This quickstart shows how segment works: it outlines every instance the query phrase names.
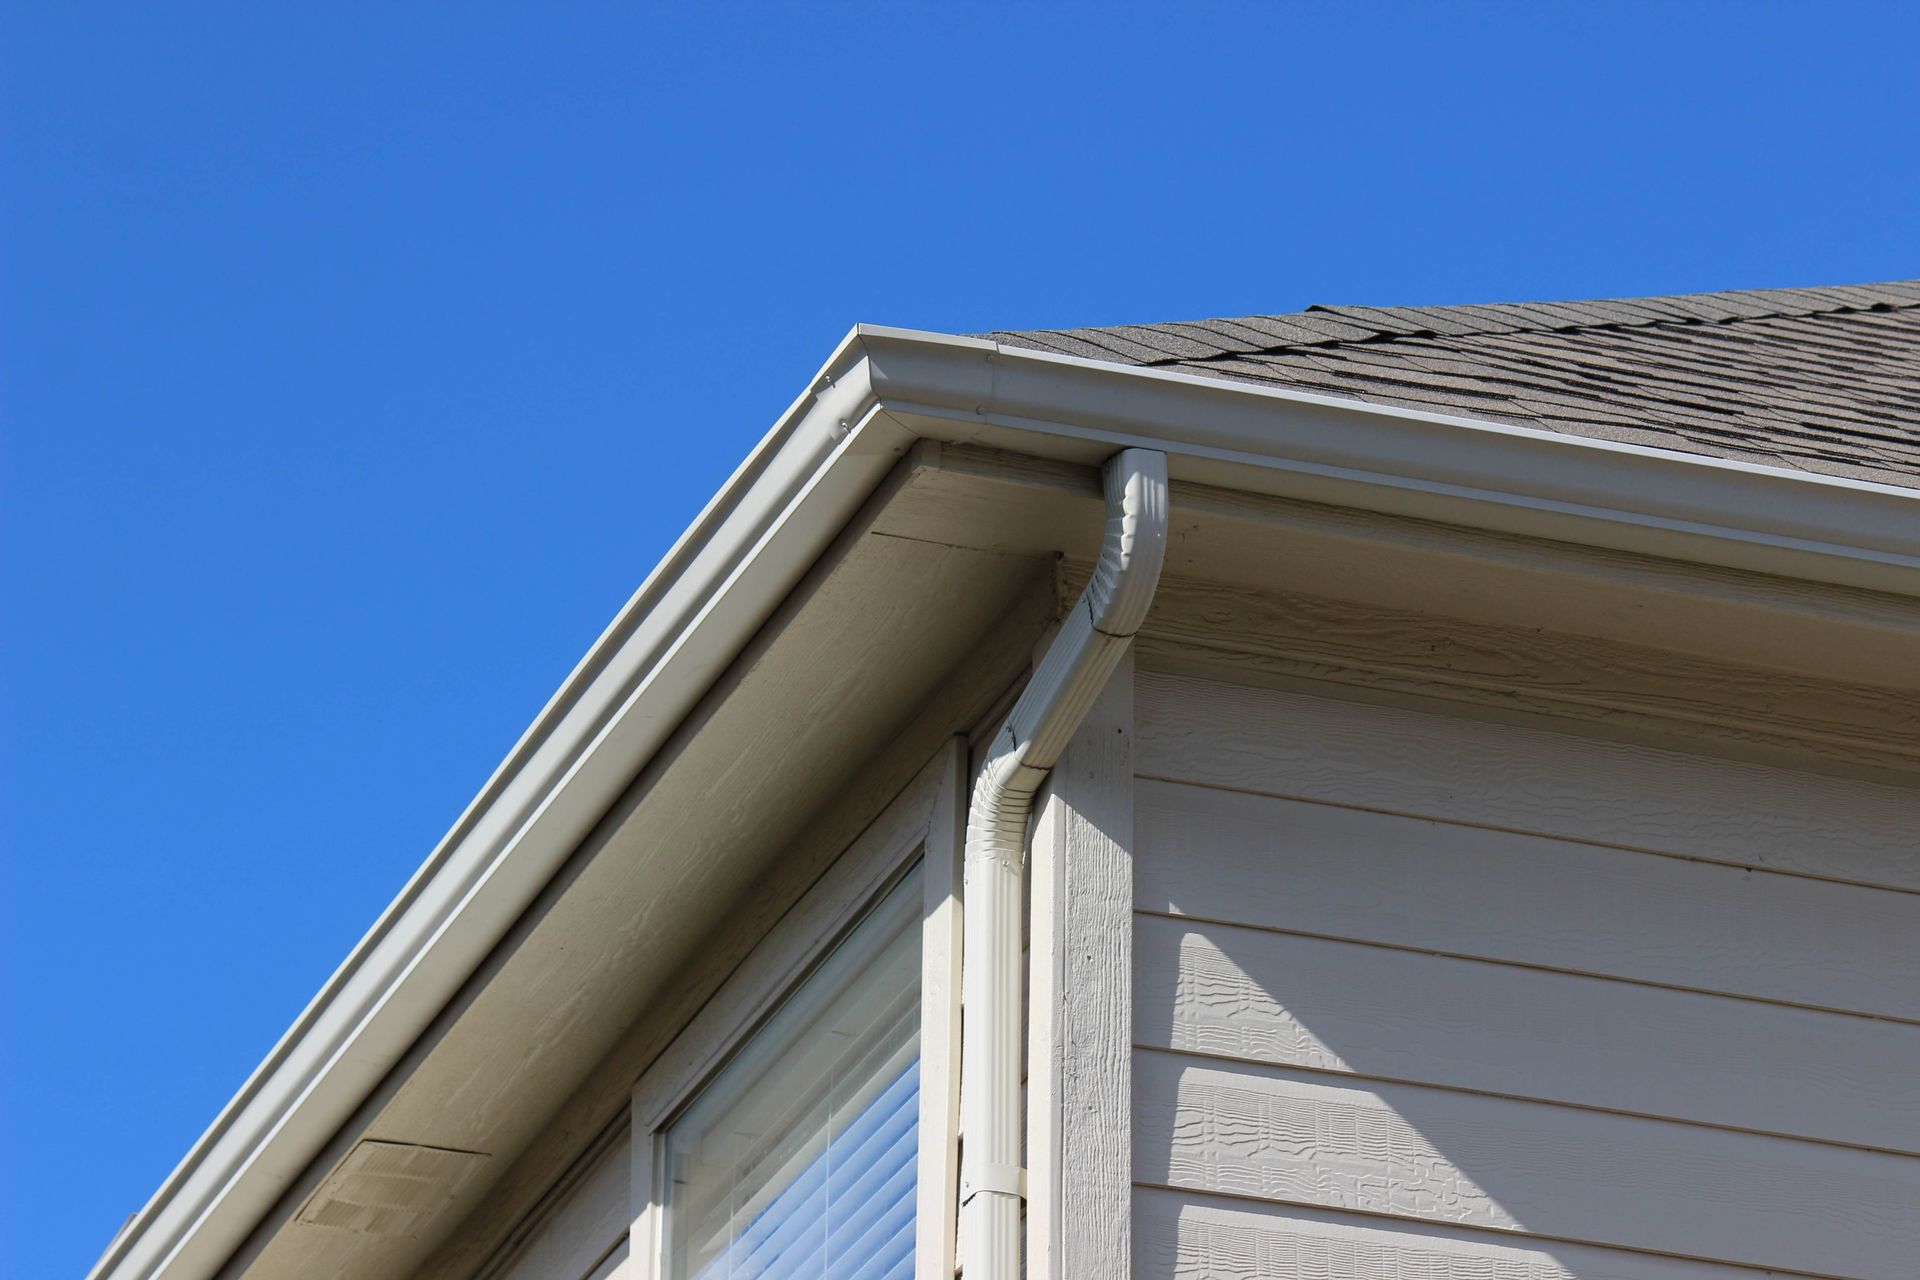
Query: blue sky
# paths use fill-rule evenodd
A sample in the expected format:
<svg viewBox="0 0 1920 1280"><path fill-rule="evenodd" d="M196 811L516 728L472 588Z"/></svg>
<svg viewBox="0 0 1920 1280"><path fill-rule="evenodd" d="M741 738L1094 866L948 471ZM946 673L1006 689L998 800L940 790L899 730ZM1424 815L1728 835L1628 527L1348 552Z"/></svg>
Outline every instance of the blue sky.
<svg viewBox="0 0 1920 1280"><path fill-rule="evenodd" d="M852 322L963 331L1295 310L1314 302L1449 303L1864 281L1920 275L1920 24L1893 5L1032 6L104 5L15 1L0 17L0 1145L0 1274L77 1276L160 1181L427 852L627 595Z"/></svg>

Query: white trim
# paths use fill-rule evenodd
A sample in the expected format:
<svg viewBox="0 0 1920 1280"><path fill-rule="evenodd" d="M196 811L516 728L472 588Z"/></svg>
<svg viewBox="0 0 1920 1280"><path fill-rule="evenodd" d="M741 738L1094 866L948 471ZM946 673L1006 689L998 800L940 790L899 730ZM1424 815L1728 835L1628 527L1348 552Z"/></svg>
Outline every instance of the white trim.
<svg viewBox="0 0 1920 1280"><path fill-rule="evenodd" d="M632 1135L624 1115L597 1136L544 1196L541 1203L509 1241L484 1260L472 1274L474 1280L499 1280L516 1274L588 1277L612 1254L626 1255L630 1228L620 1229L627 1215L618 1201L632 1198L629 1187ZM534 1267L528 1265L536 1250L544 1255Z"/></svg>
<svg viewBox="0 0 1920 1280"><path fill-rule="evenodd" d="M1091 1276L1131 1276L1131 1176L1134 940L1133 813L1134 662L1131 651L1120 662L1051 775L1032 836L1028 1115L1029 1196L1026 1237L1028 1280L1062 1280Z"/></svg>
<svg viewBox="0 0 1920 1280"><path fill-rule="evenodd" d="M1920 597L1920 492L1199 377L1009 349L978 340L863 326L850 337L634 596L411 881L157 1192L108 1247L91 1274L98 1280L205 1280L231 1255L430 1023L916 437L979 443L1091 464L1128 445L1165 451L1175 478Z"/></svg>
<svg viewBox="0 0 1920 1280"><path fill-rule="evenodd" d="M1920 596L1920 490L1848 479L1152 368L1124 366L1001 346L987 341L864 326L858 331L876 394L892 416L923 435L1093 463L1124 446L1166 451L1175 479Z"/></svg>
<svg viewBox="0 0 1920 1280"><path fill-rule="evenodd" d="M629 1238L629 1280L658 1280L663 1273L661 1214L654 1191L663 1175L663 1132L671 1122L832 949L913 866L945 842L936 826L958 803L951 791L965 761L960 745L949 743L755 948L696 1017L634 1085L631 1102L633 1222ZM924 878L929 905L935 875Z"/></svg>
<svg viewBox="0 0 1920 1280"><path fill-rule="evenodd" d="M636 1126L631 1150L633 1223L629 1236L629 1280L658 1280L664 1269L664 1207L655 1191L664 1180L664 1146L658 1128Z"/></svg>
<svg viewBox="0 0 1920 1280"><path fill-rule="evenodd" d="M912 438L874 410L851 342L827 365L825 395L804 395L746 461L625 607L426 862L142 1211L116 1238L90 1273L94 1278L205 1277L218 1268L435 1016L906 449Z"/></svg>
<svg viewBox="0 0 1920 1280"><path fill-rule="evenodd" d="M963 1010L961 1244L973 1280L1016 1280L1021 1273L1025 1210L1018 1180L1007 1172L1021 1168L1025 1026L1023 933L1029 820L1036 794L1122 660L1149 610L1164 562L1169 524L1166 458L1151 450L1127 448L1105 463L1105 537L1091 576L998 731L976 775L968 811L964 861Z"/></svg>
<svg viewBox="0 0 1920 1280"><path fill-rule="evenodd" d="M951 1280L955 1273L959 1183L959 1122L961 1030L962 862L969 762L966 739L957 737L946 752L946 776L926 842L925 865L926 909L923 926L923 982L917 1224L915 1280Z"/></svg>

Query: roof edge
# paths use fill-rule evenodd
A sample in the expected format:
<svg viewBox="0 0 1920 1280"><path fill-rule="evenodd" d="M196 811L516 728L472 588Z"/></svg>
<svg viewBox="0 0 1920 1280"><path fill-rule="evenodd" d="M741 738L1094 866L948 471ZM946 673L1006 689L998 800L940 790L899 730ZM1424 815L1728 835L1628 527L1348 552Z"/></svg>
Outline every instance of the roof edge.
<svg viewBox="0 0 1920 1280"><path fill-rule="evenodd" d="M1662 326L1703 327L1758 320L1889 311L1920 307L1920 279L1848 285L1772 288L1613 298L1404 306L1312 304L1303 311L1143 323L1028 330L1004 330L978 335L1016 347L1078 355L1074 348L1110 351L1119 362L1144 365L1203 363L1287 351L1390 343L1416 337L1437 338L1523 333L1580 333ZM1180 349L1197 342L1214 347L1210 354Z"/></svg>
<svg viewBox="0 0 1920 1280"><path fill-rule="evenodd" d="M861 327L877 393L895 416L919 434L1095 463L1118 447L1147 447L1166 451L1177 479L1908 596L1920 596L1920 489L1674 451L1145 366L1120 364L911 330Z"/></svg>
<svg viewBox="0 0 1920 1280"><path fill-rule="evenodd" d="M146 1205L120 1230L90 1273L91 1280L210 1276L217 1271L470 976L593 826L731 662L915 440L878 410L857 332L846 339L624 606L420 868Z"/></svg>
<svg viewBox="0 0 1920 1280"><path fill-rule="evenodd" d="M419 870L153 1197L116 1237L90 1274L96 1280L201 1280L217 1271L409 1048L917 438L984 444L1042 456L1097 463L1124 446L1162 450L1179 479L1920 597L1920 492L1173 372L1080 359L936 333L857 326L624 607Z"/></svg>

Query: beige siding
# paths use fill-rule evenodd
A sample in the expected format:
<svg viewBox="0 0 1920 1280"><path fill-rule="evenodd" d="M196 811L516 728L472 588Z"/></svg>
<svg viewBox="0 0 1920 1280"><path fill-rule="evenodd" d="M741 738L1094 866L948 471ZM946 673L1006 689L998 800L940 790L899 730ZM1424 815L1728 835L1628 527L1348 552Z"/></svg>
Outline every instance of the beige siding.
<svg viewBox="0 0 1920 1280"><path fill-rule="evenodd" d="M1137 923L1135 1041L1210 1057L1408 1081L1920 1154L1920 1034L1904 1024L1527 968L1232 926L1142 915ZM1543 1047L1551 1047L1553 1071L1540 1070Z"/></svg>
<svg viewBox="0 0 1920 1280"><path fill-rule="evenodd" d="M1150 673L1142 676L1136 766L1141 774L1591 842L1686 857L1920 891L1920 844L1914 839L1915 798L1903 788L1507 725L1432 715L1417 711Z"/></svg>
<svg viewBox="0 0 1920 1280"><path fill-rule="evenodd" d="M1141 909L1364 941L1920 1021L1920 896L1456 824L1146 780L1136 790L1138 840L1153 853L1138 865L1135 905Z"/></svg>
<svg viewBox="0 0 1920 1280"><path fill-rule="evenodd" d="M1756 1267L1829 1276L1912 1277L1920 1267L1920 795L1896 786L1682 754L1534 729L1152 672L1140 676L1135 833L1135 1273L1181 1276L1535 1280L1706 1280Z"/></svg>
<svg viewBox="0 0 1920 1280"><path fill-rule="evenodd" d="M1755 1280L1760 1274L1750 1269L1558 1242L1532 1242L1430 1227L1416 1220L1379 1218L1141 1189L1136 1192L1135 1229L1139 1275L1207 1277L1211 1280L1614 1280Z"/></svg>

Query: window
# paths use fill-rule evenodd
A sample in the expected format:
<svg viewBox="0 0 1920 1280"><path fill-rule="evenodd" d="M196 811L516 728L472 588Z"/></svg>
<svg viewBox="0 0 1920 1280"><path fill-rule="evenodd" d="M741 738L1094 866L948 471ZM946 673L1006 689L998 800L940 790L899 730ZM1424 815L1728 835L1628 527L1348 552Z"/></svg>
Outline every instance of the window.
<svg viewBox="0 0 1920 1280"><path fill-rule="evenodd" d="M913 1273L919 1090L922 884L917 868L879 903L664 1132L662 1205L666 1280L909 1280Z"/></svg>

